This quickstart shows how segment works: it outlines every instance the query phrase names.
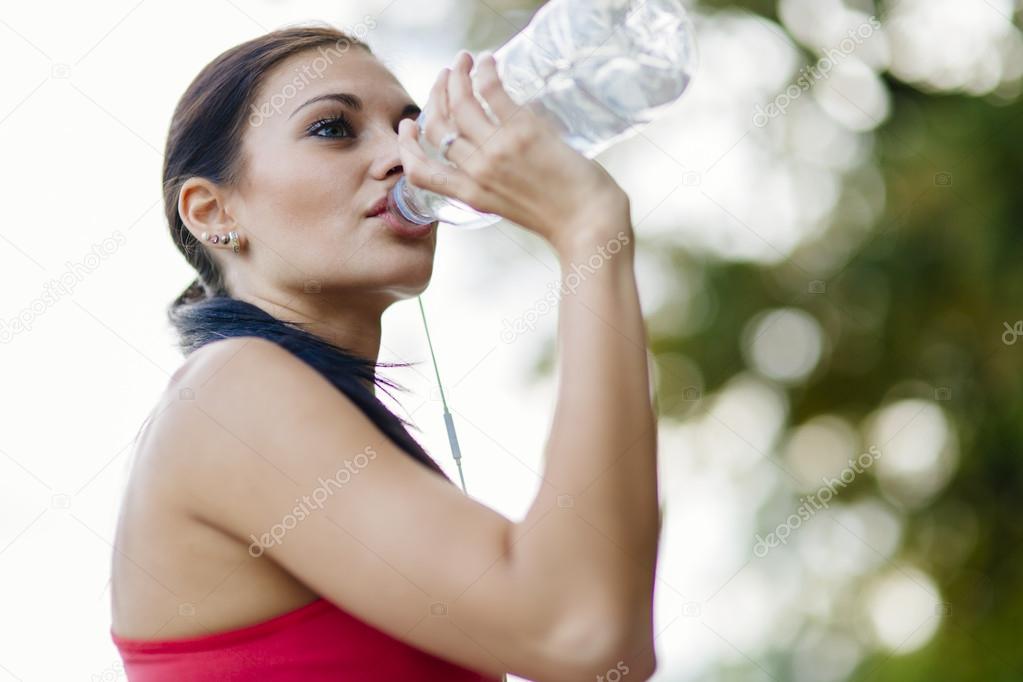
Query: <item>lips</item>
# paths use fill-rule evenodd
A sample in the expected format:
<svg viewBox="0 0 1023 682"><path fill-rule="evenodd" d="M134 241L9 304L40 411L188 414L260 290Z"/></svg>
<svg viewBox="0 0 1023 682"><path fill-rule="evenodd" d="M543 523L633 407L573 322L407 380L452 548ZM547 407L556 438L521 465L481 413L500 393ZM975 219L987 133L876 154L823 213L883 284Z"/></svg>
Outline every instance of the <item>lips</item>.
<svg viewBox="0 0 1023 682"><path fill-rule="evenodd" d="M421 225L406 220L395 208L390 205L388 194L377 201L367 213L368 218L378 218L388 226L391 231L403 237L416 238L425 236L433 230L437 223L432 223Z"/></svg>
<svg viewBox="0 0 1023 682"><path fill-rule="evenodd" d="M376 202L367 214L368 217L375 217L386 211L388 207L388 196L386 195Z"/></svg>

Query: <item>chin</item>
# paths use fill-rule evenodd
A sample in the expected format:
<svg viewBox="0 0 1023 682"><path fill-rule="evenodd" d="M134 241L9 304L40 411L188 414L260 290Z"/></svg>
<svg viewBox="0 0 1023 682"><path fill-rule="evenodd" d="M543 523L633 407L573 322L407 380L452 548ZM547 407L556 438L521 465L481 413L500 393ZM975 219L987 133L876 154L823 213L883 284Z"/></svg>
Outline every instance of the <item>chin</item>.
<svg viewBox="0 0 1023 682"><path fill-rule="evenodd" d="M380 288L398 300L410 298L420 295L428 286L432 278L433 266L432 253L430 259L414 263L404 263L405 267L397 268L392 272L393 276L388 278Z"/></svg>
<svg viewBox="0 0 1023 682"><path fill-rule="evenodd" d="M425 275L427 276L414 279L410 278L393 284L387 287L387 291L391 293L398 299L405 299L414 297L423 293L427 288L430 282L431 278L430 274Z"/></svg>

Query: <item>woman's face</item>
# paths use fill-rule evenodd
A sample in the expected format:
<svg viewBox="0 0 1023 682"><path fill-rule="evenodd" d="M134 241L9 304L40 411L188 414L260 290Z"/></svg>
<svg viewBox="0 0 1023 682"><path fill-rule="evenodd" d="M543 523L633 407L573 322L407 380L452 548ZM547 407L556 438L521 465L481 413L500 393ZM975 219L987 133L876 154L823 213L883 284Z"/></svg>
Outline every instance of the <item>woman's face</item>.
<svg viewBox="0 0 1023 682"><path fill-rule="evenodd" d="M422 292L430 279L436 243L436 224L424 237L399 236L380 217L368 217L375 204L385 196L402 175L397 132L400 119L417 117L419 109L389 70L363 48L329 45L291 56L268 74L254 98L243 137L241 176L228 201L230 211L249 241L247 261L239 274L245 287L266 296L266 286L289 295L306 293L353 294L352 300L383 305Z"/></svg>

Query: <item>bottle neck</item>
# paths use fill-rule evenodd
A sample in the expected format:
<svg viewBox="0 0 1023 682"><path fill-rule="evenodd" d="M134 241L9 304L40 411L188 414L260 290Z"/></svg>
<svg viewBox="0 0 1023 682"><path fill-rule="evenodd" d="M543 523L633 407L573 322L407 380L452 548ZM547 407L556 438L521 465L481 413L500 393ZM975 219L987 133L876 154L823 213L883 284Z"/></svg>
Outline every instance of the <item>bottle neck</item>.
<svg viewBox="0 0 1023 682"><path fill-rule="evenodd" d="M402 176L389 195L388 202L390 207L395 209L410 222L420 225L424 225L432 222L436 219L423 214L415 210L412 203L406 195L409 187L406 177Z"/></svg>

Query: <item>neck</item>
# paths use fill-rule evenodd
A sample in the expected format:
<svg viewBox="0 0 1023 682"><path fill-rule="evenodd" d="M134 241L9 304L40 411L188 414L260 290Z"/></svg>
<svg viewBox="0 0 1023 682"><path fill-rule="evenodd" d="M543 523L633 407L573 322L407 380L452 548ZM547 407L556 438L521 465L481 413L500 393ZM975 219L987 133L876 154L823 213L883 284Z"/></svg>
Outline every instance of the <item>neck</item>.
<svg viewBox="0 0 1023 682"><path fill-rule="evenodd" d="M246 296L244 300L262 309L274 317L286 322L299 323L302 329L358 357L374 363L378 360L381 338L381 317L386 305L369 303L359 306L353 306L349 298L342 303L324 293L306 296L275 299L257 296ZM370 382L369 388L375 395L375 384Z"/></svg>

